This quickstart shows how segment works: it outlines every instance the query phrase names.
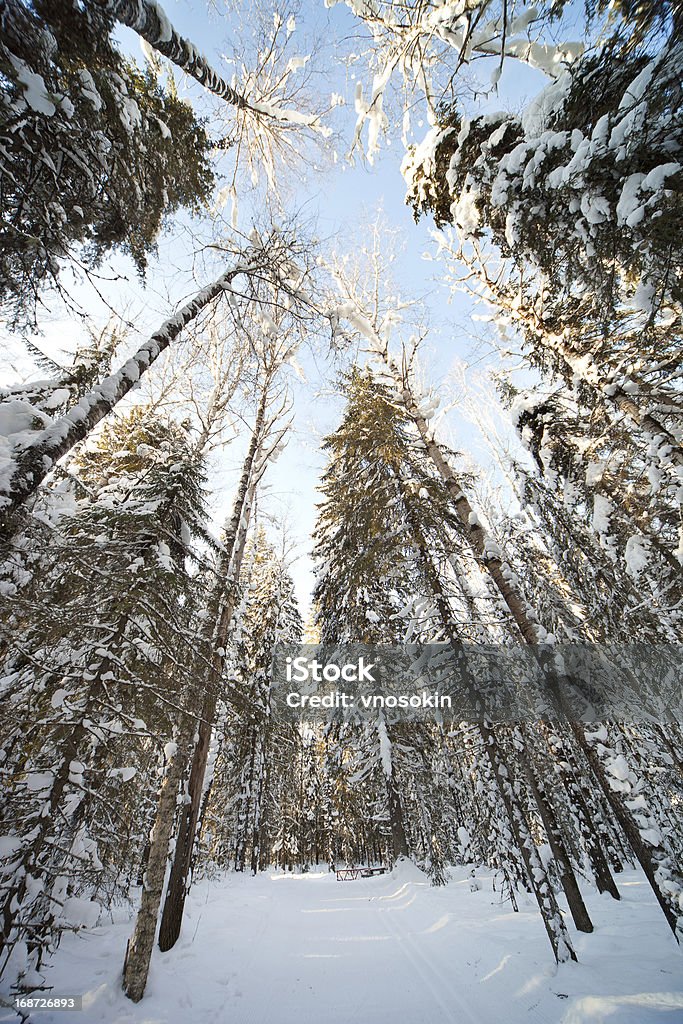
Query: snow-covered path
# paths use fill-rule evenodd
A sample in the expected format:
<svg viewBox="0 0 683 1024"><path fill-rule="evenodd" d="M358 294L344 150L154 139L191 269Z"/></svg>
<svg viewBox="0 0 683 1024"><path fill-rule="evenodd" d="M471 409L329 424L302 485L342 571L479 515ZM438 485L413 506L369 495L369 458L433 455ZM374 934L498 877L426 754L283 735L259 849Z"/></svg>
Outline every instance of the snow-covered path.
<svg viewBox="0 0 683 1024"><path fill-rule="evenodd" d="M538 913L522 898L518 915L491 890L490 876L480 876L480 890L473 892L464 870L445 888L435 890L415 867L405 864L389 876L338 884L327 872L301 875L229 876L197 885L191 896L188 918L176 949L155 955L146 998L135 1007L121 995L118 977L130 923L127 919L64 940L51 975L55 995L84 994L84 1013L42 1011L33 1018L41 1024L302 1024L597 1024L681 1024L683 1020L683 959L642 877L634 872L619 877L622 903L594 895L589 901L597 930L592 936L574 936L581 963L555 968Z"/></svg>

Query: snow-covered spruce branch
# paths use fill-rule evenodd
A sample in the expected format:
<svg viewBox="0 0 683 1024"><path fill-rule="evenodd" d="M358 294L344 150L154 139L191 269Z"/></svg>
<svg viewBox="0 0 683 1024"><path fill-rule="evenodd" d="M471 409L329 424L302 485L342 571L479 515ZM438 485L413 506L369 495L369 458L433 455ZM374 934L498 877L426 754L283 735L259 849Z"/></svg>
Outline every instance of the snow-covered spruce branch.
<svg viewBox="0 0 683 1024"><path fill-rule="evenodd" d="M542 314L524 294L521 284L518 290L506 287L502 272L491 273L479 245L474 243L472 256L461 246L450 251L446 242L442 240L441 245L453 258L466 267L475 284L467 289L477 301L483 301L497 311L502 311L523 334L543 348L552 351L572 376L590 388L605 408L613 406L643 432L651 449L664 466L683 467L683 448L680 437L659 420L652 410L642 404L643 390L640 382L624 371L617 380L615 372L609 365L601 365L590 351L578 352L567 334L560 334L548 327Z"/></svg>
<svg viewBox="0 0 683 1024"><path fill-rule="evenodd" d="M212 67L192 42L182 37L175 29L160 4L146 0L89 0L105 9L118 21L134 30L151 46L166 57L205 88L240 110L247 110L275 121L306 127L315 127L318 117L247 97L229 84Z"/></svg>
<svg viewBox="0 0 683 1024"><path fill-rule="evenodd" d="M683 467L683 449L679 438L647 408L643 408L638 400L641 389L637 381L625 373L620 380L605 378L605 373L590 353L579 354L564 337L544 329L542 319L532 310L509 304L504 307L513 319L542 339L542 343L557 354L576 379L587 385L606 404L612 404L636 426L643 431L651 447L657 454L662 464L669 463L676 467ZM495 301L499 306L503 306L502 292L495 296Z"/></svg>

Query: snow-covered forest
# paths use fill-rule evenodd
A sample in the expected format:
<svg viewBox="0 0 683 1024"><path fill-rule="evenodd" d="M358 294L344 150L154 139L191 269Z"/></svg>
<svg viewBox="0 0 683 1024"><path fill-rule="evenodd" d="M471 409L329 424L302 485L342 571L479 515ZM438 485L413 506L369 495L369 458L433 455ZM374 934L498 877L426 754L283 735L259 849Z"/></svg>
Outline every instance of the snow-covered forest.
<svg viewBox="0 0 683 1024"><path fill-rule="evenodd" d="M0 710L0 1021L202 1022L331 1022L683 1023L683 358L683 1L668 0L166 0L0 0ZM404 714L391 704L317 711L285 698L298 687L279 670L285 656L375 660L385 652L408 652L414 666L439 664L465 704ZM528 713L503 709L501 693L513 691ZM541 681L542 708L526 675Z"/></svg>

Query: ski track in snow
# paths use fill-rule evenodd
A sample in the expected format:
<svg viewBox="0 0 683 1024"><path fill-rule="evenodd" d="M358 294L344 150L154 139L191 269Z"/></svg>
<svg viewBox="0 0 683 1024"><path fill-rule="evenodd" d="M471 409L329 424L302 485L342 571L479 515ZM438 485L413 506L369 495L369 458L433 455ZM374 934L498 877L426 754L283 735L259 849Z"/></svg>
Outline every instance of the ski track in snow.
<svg viewBox="0 0 683 1024"><path fill-rule="evenodd" d="M477 1024L477 1018L455 987L451 973L440 973L421 949L419 942L411 931L403 913L411 904L414 897L407 882L394 895L378 897L382 902L380 909L381 917L398 942L399 948L408 960L407 969L419 982L420 999L426 1020ZM391 901L396 899L403 901L395 905ZM443 923L447 923L448 918L442 918Z"/></svg>
<svg viewBox="0 0 683 1024"><path fill-rule="evenodd" d="M134 1006L120 992L120 970L131 922L122 910L114 922L65 938L48 976L54 995L84 995L84 1012L38 1012L31 1018L39 1024L325 1024L570 1024L683 1024L683 959L642 875L633 870L616 877L623 898L619 904L586 888L587 900L596 928L592 936L570 931L581 963L555 967L539 915L531 899L520 893L518 915L492 891L490 874L478 872L480 890L471 893L468 871L457 868L448 887L434 888L412 864L403 864L389 875L339 884L326 870L303 874L229 875L199 883L191 892L182 933L176 948L162 955L156 948L144 1001ZM0 1012L0 1021L18 1020L11 1014Z"/></svg>

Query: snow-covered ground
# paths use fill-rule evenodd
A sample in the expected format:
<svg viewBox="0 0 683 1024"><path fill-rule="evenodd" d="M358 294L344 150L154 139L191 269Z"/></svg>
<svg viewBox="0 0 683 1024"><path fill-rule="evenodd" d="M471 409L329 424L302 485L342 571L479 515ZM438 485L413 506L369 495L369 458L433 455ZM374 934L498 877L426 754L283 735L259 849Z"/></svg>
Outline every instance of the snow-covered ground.
<svg viewBox="0 0 683 1024"><path fill-rule="evenodd" d="M449 886L435 890L415 867L403 863L391 875L339 883L327 872L298 875L228 876L199 884L192 892L181 940L167 955L155 952L147 995L136 1007L122 996L118 980L131 921L121 921L65 938L49 975L56 995L83 995L83 1012L41 1011L32 1018L42 1024L278 1024L612 1024L680 1024L683 1020L683 958L642 875L632 871L617 877L623 901L593 895L588 901L596 928L591 936L574 936L580 963L555 967L540 918L531 901L521 896L519 914L492 892L490 876L479 874L480 890L472 892L466 871L455 872Z"/></svg>

